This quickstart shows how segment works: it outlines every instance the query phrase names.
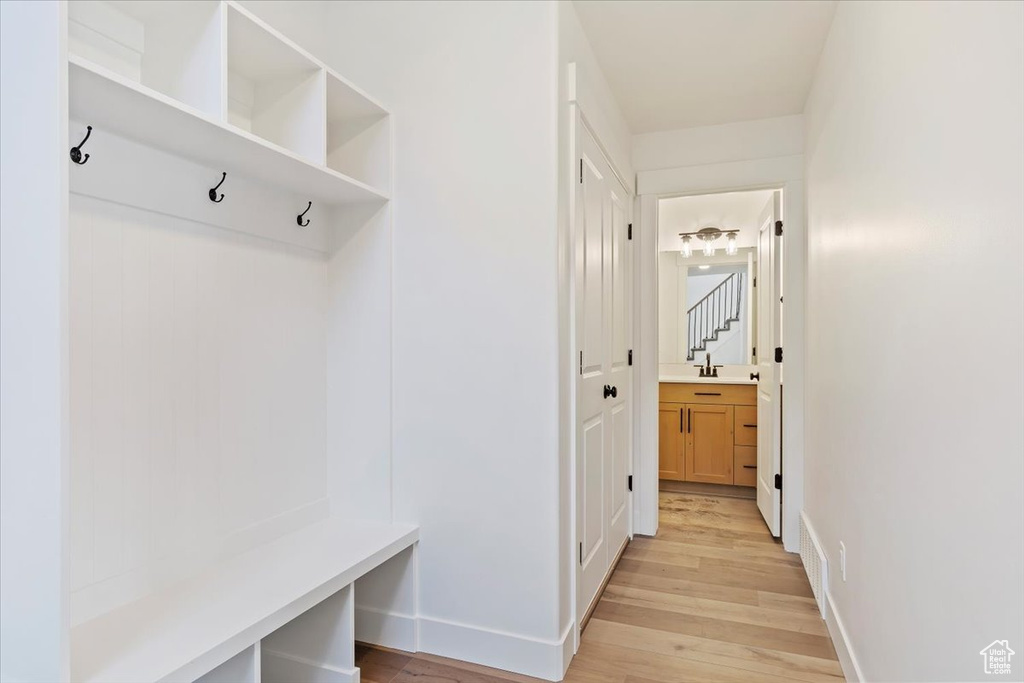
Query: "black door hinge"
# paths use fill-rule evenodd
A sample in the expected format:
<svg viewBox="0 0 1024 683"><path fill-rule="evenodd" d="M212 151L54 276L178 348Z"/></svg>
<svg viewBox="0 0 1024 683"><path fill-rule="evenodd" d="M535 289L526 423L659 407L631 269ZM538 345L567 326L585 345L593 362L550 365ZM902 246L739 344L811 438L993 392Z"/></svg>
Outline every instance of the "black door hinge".
<svg viewBox="0 0 1024 683"><path fill-rule="evenodd" d="M753 279L753 287L756 287L757 285L757 280L756 275Z"/></svg>
<svg viewBox="0 0 1024 683"><path fill-rule="evenodd" d="M628 240L632 240L632 237L633 227L631 222L629 225L628 223L627 238Z"/></svg>
<svg viewBox="0 0 1024 683"><path fill-rule="evenodd" d="M775 236L783 236L783 221L780 220L775 222Z"/></svg>
<svg viewBox="0 0 1024 683"><path fill-rule="evenodd" d="M629 475L627 480L628 484L628 489L631 493L632 492L633 488L633 476Z"/></svg>
<svg viewBox="0 0 1024 683"><path fill-rule="evenodd" d="M582 567L583 561L583 545L581 541L579 544L579 562Z"/></svg>
<svg viewBox="0 0 1024 683"><path fill-rule="evenodd" d="M781 491L782 489L782 478L781 474L775 474L774 479L774 484L775 488Z"/></svg>
<svg viewBox="0 0 1024 683"><path fill-rule="evenodd" d="M579 353L579 371L582 376L583 373L583 354L582 349Z"/></svg>
<svg viewBox="0 0 1024 683"><path fill-rule="evenodd" d="M756 357L756 346L752 348L752 356Z"/></svg>
<svg viewBox="0 0 1024 683"><path fill-rule="evenodd" d="M629 349L628 354L628 365L631 366L633 365L633 351Z"/></svg>
<svg viewBox="0 0 1024 683"><path fill-rule="evenodd" d="M581 157L580 161L579 180L582 185L583 182L583 160Z"/></svg>
<svg viewBox="0 0 1024 683"><path fill-rule="evenodd" d="M783 351L782 347L775 347L775 363L783 363Z"/></svg>

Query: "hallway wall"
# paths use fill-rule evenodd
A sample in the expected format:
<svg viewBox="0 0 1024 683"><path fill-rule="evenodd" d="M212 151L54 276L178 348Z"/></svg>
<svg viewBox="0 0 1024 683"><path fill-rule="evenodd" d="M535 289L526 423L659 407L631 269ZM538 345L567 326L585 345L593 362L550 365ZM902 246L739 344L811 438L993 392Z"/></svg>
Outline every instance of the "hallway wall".
<svg viewBox="0 0 1024 683"><path fill-rule="evenodd" d="M556 121L556 8L550 3L343 2L329 7L330 62L379 98L393 111L394 140L393 257L393 484L395 520L419 523L419 644L424 651L550 677L560 664L564 624L559 622L559 470Z"/></svg>
<svg viewBox="0 0 1024 683"><path fill-rule="evenodd" d="M984 677L979 651L995 639L1006 639L1018 653L1024 645L1024 507L1019 489L1024 478L1024 450L1021 340L1024 335L1022 254L1024 250L1024 52L1021 39L1024 4L976 3L840 3L805 113L808 211L806 512L824 545L830 567L830 597L865 680L976 680ZM973 346L974 326L962 324L965 312L987 321L991 345L973 368L948 364ZM847 581L839 576L839 542L846 546ZM1020 654L1011 662L1016 676L1024 669Z"/></svg>
<svg viewBox="0 0 1024 683"><path fill-rule="evenodd" d="M802 154L804 139L802 114L774 118L640 134L634 135L632 141L632 161L637 171L642 171L773 158Z"/></svg>

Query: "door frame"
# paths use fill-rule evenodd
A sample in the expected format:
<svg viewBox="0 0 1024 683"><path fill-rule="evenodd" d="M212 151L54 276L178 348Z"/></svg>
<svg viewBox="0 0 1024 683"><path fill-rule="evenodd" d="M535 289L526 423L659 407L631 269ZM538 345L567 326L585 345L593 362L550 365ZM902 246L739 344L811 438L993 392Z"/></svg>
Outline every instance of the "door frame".
<svg viewBox="0 0 1024 683"><path fill-rule="evenodd" d="M633 224L633 239L627 257L630 261L631 283L630 329L635 363L629 368L630 388L627 410L631 413L630 456L630 473L636 490L637 440L637 402L635 394L637 375L638 313L636 309L637 257L636 202L635 183L629 181L604 144L596 127L589 120L579 101L574 97L570 97L568 108L569 174L571 178L568 195L568 215L564 261L567 271L568 306L567 315L568 329L566 355L571 361L567 365L569 415L568 432L568 525L567 536L569 543L563 548L573 569L569 573L569 609L572 651L573 655L578 651L581 625L578 613L578 583L580 567L577 561L577 473L576 468L578 444L576 438L578 373L575 361L578 351L576 323L576 183L578 183L579 133L583 128L592 136L617 181L625 192L627 205L631 213L628 221ZM635 524L635 498L632 492L626 506L627 522L627 539L632 540Z"/></svg>
<svg viewBox="0 0 1024 683"><path fill-rule="evenodd" d="M804 416L804 383L806 242L803 156L792 156L637 172L637 210L634 214L635 285L634 290L634 345L636 362L634 367L633 390L636 414L634 425L634 534L655 535L658 524L658 199L674 197L751 190L783 190L783 235L782 274L787 299L783 319L785 398L782 407L782 540L786 551L799 552L799 520L803 502Z"/></svg>

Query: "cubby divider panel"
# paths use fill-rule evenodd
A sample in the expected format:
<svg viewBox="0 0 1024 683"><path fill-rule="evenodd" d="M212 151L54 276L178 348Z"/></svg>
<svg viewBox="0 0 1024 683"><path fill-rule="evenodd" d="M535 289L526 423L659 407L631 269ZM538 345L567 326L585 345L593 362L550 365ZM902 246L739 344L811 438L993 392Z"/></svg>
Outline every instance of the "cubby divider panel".
<svg viewBox="0 0 1024 683"><path fill-rule="evenodd" d="M325 164L325 73L323 68L252 17L229 4L228 8L227 116L229 123L289 150L317 164Z"/></svg>
<svg viewBox="0 0 1024 683"><path fill-rule="evenodd" d="M196 680L195 683L260 683L261 679L260 672L260 643L256 643Z"/></svg>
<svg viewBox="0 0 1024 683"><path fill-rule="evenodd" d="M268 683L293 683L298 680L324 680L324 676L340 680L358 680L358 673L355 667L354 614L354 586L349 584L269 635L261 640L263 682Z"/></svg>
<svg viewBox="0 0 1024 683"><path fill-rule="evenodd" d="M387 193L390 186L391 126L390 118L386 110L335 73L327 72L327 165L337 171Z"/></svg>

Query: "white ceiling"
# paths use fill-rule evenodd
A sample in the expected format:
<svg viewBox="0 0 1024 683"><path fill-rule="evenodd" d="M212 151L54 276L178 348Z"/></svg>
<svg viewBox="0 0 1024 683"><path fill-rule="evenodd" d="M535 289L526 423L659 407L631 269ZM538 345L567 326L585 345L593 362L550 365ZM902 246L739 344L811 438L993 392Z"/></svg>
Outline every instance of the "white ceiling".
<svg viewBox="0 0 1024 683"><path fill-rule="evenodd" d="M815 69L835 11L835 0L682 1L574 0L577 14L633 133L639 133L791 115L802 112Z"/></svg>
<svg viewBox="0 0 1024 683"><path fill-rule="evenodd" d="M756 246L759 220L762 211L771 197L772 190L724 193L665 199L660 200L658 205L659 251L678 251L681 246L680 232L694 232L705 227L716 227L722 229L739 229L737 244L739 248ZM721 254L726 245L724 237L714 244ZM695 243L694 250L699 249L699 243Z"/></svg>

